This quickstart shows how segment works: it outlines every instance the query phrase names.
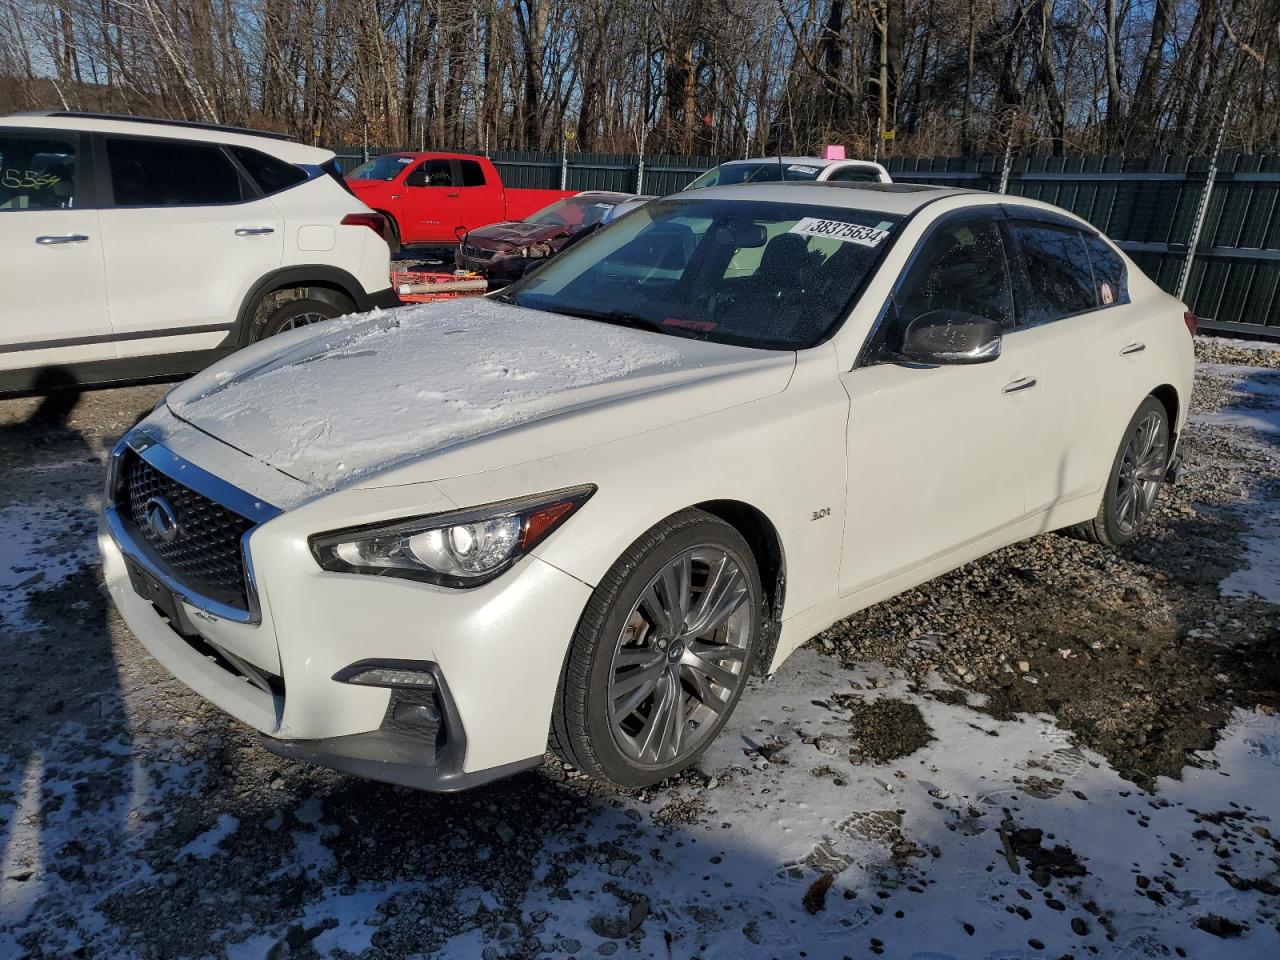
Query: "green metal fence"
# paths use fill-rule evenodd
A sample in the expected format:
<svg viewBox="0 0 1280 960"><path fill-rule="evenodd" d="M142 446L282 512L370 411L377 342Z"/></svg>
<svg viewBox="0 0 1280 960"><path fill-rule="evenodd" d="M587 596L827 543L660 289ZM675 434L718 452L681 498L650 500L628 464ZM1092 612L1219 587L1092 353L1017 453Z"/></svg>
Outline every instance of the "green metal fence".
<svg viewBox="0 0 1280 960"><path fill-rule="evenodd" d="M1222 155L1210 182L1211 157L1028 156L1011 158L1007 172L1002 157L939 158L895 157L886 162L895 180L999 191L1003 182L1009 195L1040 199L1076 213L1117 241L1162 288L1181 295L1201 319L1204 328L1280 338L1280 155ZM489 155L510 187L611 190L663 195L681 190L701 172L730 157L497 151ZM364 157L360 153L338 151L342 167L349 170ZM1199 216L1202 220L1190 270L1182 278ZM378 147L366 155L389 151Z"/></svg>

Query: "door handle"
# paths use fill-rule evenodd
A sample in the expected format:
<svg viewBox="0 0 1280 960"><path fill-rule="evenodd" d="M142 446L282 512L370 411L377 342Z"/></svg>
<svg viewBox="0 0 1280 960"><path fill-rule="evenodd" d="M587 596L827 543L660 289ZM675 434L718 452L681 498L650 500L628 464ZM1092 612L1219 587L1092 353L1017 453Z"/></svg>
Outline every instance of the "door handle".
<svg viewBox="0 0 1280 960"><path fill-rule="evenodd" d="M398 194L391 194L390 199L396 200L401 199L402 195Z"/></svg>
<svg viewBox="0 0 1280 960"><path fill-rule="evenodd" d="M446 193L446 198L457 198L461 195L457 192Z"/></svg>
<svg viewBox="0 0 1280 960"><path fill-rule="evenodd" d="M1120 352L1121 355L1132 355L1144 351L1146 347L1145 343L1137 342L1133 342L1122 348Z"/></svg>
<svg viewBox="0 0 1280 960"><path fill-rule="evenodd" d="M1014 380L1005 385L1002 391L1005 394L1011 394L1027 390L1036 387L1038 382L1037 379L1030 377L1023 377Z"/></svg>
<svg viewBox="0 0 1280 960"><path fill-rule="evenodd" d="M48 235L38 236L35 241L38 245L58 245L72 243L80 243L88 241L90 239L87 235L77 234L68 234L64 235Z"/></svg>
<svg viewBox="0 0 1280 960"><path fill-rule="evenodd" d="M263 226L261 227L243 227L234 229L236 237L247 237L267 235L274 233L274 228Z"/></svg>

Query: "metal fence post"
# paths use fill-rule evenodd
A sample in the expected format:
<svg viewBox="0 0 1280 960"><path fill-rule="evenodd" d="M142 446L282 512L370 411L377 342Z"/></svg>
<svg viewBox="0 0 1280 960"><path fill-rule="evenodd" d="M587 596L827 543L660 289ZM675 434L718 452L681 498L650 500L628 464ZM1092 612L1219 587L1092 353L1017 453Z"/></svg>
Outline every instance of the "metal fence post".
<svg viewBox="0 0 1280 960"><path fill-rule="evenodd" d="M1220 123L1203 190L1199 201L1186 255L1184 259L1177 287L1177 297L1184 302L1191 271L1207 214L1218 171L1219 157L1232 105L1231 98L1228 96Z"/></svg>
<svg viewBox="0 0 1280 960"><path fill-rule="evenodd" d="M1017 113L1015 112L1007 140L1000 181L999 194L1003 195L1007 194L1012 155L1012 147L1014 131L1014 127L1017 121Z"/></svg>

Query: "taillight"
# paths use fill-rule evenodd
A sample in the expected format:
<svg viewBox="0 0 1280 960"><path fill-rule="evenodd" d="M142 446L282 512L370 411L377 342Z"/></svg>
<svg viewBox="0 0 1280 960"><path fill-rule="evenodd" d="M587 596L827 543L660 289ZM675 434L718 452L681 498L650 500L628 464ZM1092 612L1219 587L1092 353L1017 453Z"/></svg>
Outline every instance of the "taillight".
<svg viewBox="0 0 1280 960"><path fill-rule="evenodd" d="M1188 310L1184 312L1184 321L1189 332L1192 336L1196 336L1198 325L1198 318L1194 313Z"/></svg>
<svg viewBox="0 0 1280 960"><path fill-rule="evenodd" d="M342 219L341 224L367 227L385 239L386 235L386 218L382 215L371 211L369 212L348 214Z"/></svg>

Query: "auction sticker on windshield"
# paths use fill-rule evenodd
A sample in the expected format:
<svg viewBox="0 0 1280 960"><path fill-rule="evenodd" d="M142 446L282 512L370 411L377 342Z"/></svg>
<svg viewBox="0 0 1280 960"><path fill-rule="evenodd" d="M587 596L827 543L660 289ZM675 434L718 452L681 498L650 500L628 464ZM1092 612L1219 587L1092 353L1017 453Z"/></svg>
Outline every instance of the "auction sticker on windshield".
<svg viewBox="0 0 1280 960"><path fill-rule="evenodd" d="M870 247L876 247L889 235L888 231L858 224L807 217L798 221L788 232L802 235L835 239Z"/></svg>

